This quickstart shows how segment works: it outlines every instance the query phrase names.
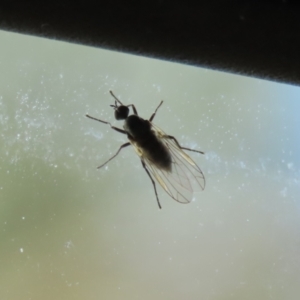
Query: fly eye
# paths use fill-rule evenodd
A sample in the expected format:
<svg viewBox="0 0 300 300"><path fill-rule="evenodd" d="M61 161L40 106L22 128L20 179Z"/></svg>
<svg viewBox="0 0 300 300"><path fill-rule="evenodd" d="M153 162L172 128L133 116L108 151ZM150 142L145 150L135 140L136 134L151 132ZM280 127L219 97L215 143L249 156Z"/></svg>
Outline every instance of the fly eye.
<svg viewBox="0 0 300 300"><path fill-rule="evenodd" d="M117 109L115 111L115 119L118 120L123 120L127 118L129 114L129 108L126 106L120 105L122 106L117 107Z"/></svg>

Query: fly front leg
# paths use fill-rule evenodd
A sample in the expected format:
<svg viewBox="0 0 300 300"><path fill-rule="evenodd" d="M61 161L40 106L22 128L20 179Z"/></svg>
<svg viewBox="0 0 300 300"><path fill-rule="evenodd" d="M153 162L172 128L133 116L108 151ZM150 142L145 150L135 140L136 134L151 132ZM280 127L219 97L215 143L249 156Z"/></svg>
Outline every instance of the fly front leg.
<svg viewBox="0 0 300 300"><path fill-rule="evenodd" d="M110 125L112 124L106 121L101 120L93 117L87 114L86 113L86 117L87 117L94 120L98 121L102 123L107 124L113 129L118 132L123 133L121 134L126 134L128 133L124 130L117 127Z"/></svg>
<svg viewBox="0 0 300 300"><path fill-rule="evenodd" d="M169 135L165 135L167 136L164 136L164 138L172 139L180 149L182 149L190 151L199 153L204 154L205 154L205 153L201 151L188 148L184 147L181 146L175 137Z"/></svg>
<svg viewBox="0 0 300 300"><path fill-rule="evenodd" d="M163 101L160 102L160 103L153 114L151 116L149 120L151 123L154 118L158 110L163 103Z"/></svg>
<svg viewBox="0 0 300 300"><path fill-rule="evenodd" d="M138 116L138 113L134 105L135 104L131 104L126 106L129 107L131 106L133 110L134 114Z"/></svg>
<svg viewBox="0 0 300 300"><path fill-rule="evenodd" d="M109 91L112 96L117 102L123 106L125 105L115 96L111 90ZM126 107L130 107L131 106L135 115L138 115L137 111L134 105L132 104L128 105L126 105Z"/></svg>

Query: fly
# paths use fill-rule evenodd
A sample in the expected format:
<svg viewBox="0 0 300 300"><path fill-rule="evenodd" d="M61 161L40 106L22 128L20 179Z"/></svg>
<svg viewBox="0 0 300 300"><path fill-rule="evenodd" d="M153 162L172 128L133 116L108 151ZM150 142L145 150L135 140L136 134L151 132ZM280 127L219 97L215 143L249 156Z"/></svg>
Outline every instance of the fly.
<svg viewBox="0 0 300 300"><path fill-rule="evenodd" d="M192 182L198 185L203 191L205 187L205 178L203 173L197 164L182 150L186 150L204 154L204 152L184 147L180 145L176 138L165 133L155 125L152 122L158 110L163 103L162 100L148 121L139 116L134 104L124 105L110 90L110 93L115 100L115 104L110 106L114 108L115 120L124 120L123 129L111 125L111 123L93 117L87 114L86 117L108 125L114 130L120 133L127 135L129 142L123 144L119 148L115 155L114 155L104 163L97 168L100 169L118 155L123 148L132 145L137 154L141 160L142 165L150 179L154 189L159 208L161 209L159 198L157 192L156 185L153 176L163 189L176 201L182 203L187 203L191 202L193 193ZM129 108L132 107L133 114L129 115Z"/></svg>

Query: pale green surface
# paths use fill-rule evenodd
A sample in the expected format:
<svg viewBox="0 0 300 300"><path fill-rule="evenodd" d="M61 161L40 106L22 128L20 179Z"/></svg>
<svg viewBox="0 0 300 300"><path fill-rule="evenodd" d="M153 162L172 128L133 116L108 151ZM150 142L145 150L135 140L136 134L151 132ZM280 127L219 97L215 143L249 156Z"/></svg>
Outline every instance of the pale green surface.
<svg viewBox="0 0 300 300"><path fill-rule="evenodd" d="M300 88L153 60L4 32L0 32L0 146L1 175L0 186L0 299L10 300L23 299L150 299L244 299L299 299L300 289L300 154ZM159 188L159 194L163 209L159 211L151 184L133 150L128 148L105 169L97 171L96 167L110 157L127 138L113 131L109 127L86 118L84 113L113 122L117 126L122 127L122 122L114 121L110 88L125 104L134 103L140 115L148 119L162 98L164 102L154 121L168 133L176 136L182 144L205 151L206 156L192 155L202 168L207 180L205 192L195 194L196 200L188 205L181 205L171 199Z"/></svg>

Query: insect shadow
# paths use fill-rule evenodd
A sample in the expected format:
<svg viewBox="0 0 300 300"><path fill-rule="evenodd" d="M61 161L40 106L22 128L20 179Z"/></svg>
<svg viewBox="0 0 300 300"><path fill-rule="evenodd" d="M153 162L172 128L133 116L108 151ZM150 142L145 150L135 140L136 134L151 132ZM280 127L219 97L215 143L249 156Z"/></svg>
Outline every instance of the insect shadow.
<svg viewBox="0 0 300 300"><path fill-rule="evenodd" d="M127 135L129 142L123 144L113 156L97 168L101 168L118 155L123 148L132 145L137 154L141 160L142 165L149 177L153 185L158 205L161 210L161 206L157 192L156 185L153 176L163 189L176 201L180 203L187 203L191 202L193 195L193 191L192 184L196 184L203 190L205 187L205 178L203 173L199 167L188 154L182 150L186 150L204 154L204 152L184 147L181 146L175 137L168 135L155 125L152 122L158 110L163 103L162 100L148 121L139 116L134 104L124 105L110 90L110 93L115 100L114 105L110 105L114 110L115 120L124 120L123 129L113 126L109 122L98 119L87 114L86 117L108 125L114 130L120 133ZM129 108L132 107L133 114L129 115Z"/></svg>

